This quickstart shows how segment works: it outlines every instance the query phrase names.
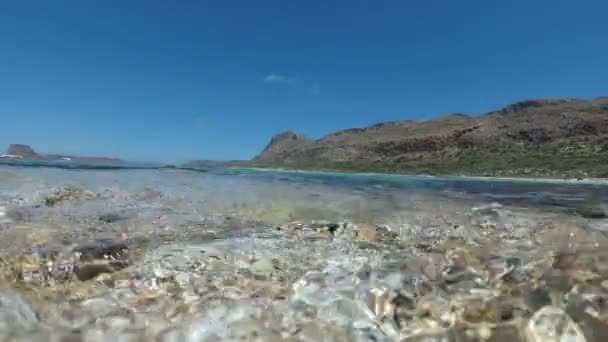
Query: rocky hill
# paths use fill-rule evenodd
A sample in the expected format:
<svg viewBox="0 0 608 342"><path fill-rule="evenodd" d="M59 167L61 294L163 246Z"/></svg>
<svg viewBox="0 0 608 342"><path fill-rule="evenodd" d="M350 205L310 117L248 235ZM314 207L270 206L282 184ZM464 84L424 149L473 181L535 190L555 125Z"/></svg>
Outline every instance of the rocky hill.
<svg viewBox="0 0 608 342"><path fill-rule="evenodd" d="M31 147L27 145L15 144L10 144L7 150L7 155L18 156L24 158L36 158L39 156Z"/></svg>
<svg viewBox="0 0 608 342"><path fill-rule="evenodd" d="M301 134L291 131L287 131L274 136L258 158L259 160L268 161L284 161L290 159L290 157L295 156L294 152L302 150L312 146L314 141Z"/></svg>
<svg viewBox="0 0 608 342"><path fill-rule="evenodd" d="M251 163L255 166L363 171L445 174L510 175L534 175L583 177L587 176L608 177L608 96L591 100L561 98L532 100L515 103L500 110L477 116L453 114L426 121L408 121L386 122L367 127L342 130L312 141L303 135L290 131L274 136L268 145Z"/></svg>
<svg viewBox="0 0 608 342"><path fill-rule="evenodd" d="M6 157L15 158L29 159L44 160L68 160L81 162L102 163L118 163L122 161L116 158L98 157L79 156L55 154L42 154L38 153L31 147L27 145L19 144L10 144L7 150Z"/></svg>
<svg viewBox="0 0 608 342"><path fill-rule="evenodd" d="M269 156L273 156L271 160L261 159L265 162L269 163L282 160L286 160L293 151L314 142L303 135L292 131L288 131L276 135L271 140L265 149L263 150L262 155ZM181 165L181 167L188 168L212 168L235 167L247 167L252 166L253 161L245 160L229 160L225 161L217 160L196 160Z"/></svg>

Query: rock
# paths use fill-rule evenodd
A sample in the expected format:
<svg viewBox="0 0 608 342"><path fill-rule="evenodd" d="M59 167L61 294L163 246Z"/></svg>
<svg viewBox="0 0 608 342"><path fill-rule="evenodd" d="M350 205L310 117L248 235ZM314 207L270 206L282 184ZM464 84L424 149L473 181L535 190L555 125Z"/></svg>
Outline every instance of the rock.
<svg viewBox="0 0 608 342"><path fill-rule="evenodd" d="M528 241L532 239L531 235L533 230L529 228L531 227L524 226L520 226L522 227L514 227L510 232L510 237L513 239L517 240L521 240L528 239Z"/></svg>
<svg viewBox="0 0 608 342"><path fill-rule="evenodd" d="M44 322L51 321L53 322L54 327L61 329L72 330L80 330L84 328L90 323L95 321L94 313L88 311L79 305L78 306L70 305L71 303L63 302L56 305L48 305L42 308L41 316L42 316Z"/></svg>
<svg viewBox="0 0 608 342"><path fill-rule="evenodd" d="M297 231L302 231L304 227L304 225L299 221L294 221L287 224L287 228L288 232L293 233Z"/></svg>
<svg viewBox="0 0 608 342"><path fill-rule="evenodd" d="M330 223L326 225L326 226L329 232L333 235L335 235L341 227L341 225L337 223Z"/></svg>
<svg viewBox="0 0 608 342"><path fill-rule="evenodd" d="M588 342L593 342L608 341L608 325L603 318L606 313L599 313L592 307L595 305L587 305L587 303L581 303L580 301L572 302L569 301L568 305L565 309L567 313L579 326L587 338Z"/></svg>
<svg viewBox="0 0 608 342"><path fill-rule="evenodd" d="M24 208L11 208L4 211L5 215L4 216L14 222L27 222L31 221L32 214L30 209ZM0 208L0 220L1 220L3 216L3 211L1 206Z"/></svg>
<svg viewBox="0 0 608 342"><path fill-rule="evenodd" d="M157 341L161 342L179 342L188 341L186 333L182 330L175 327L171 327L164 330L159 333Z"/></svg>
<svg viewBox="0 0 608 342"><path fill-rule="evenodd" d="M269 279L274 269L274 265L271 259L264 257L255 258L248 267L251 272L259 278Z"/></svg>
<svg viewBox="0 0 608 342"><path fill-rule="evenodd" d="M325 221L318 222L314 222L308 226L312 229L313 233L309 235L305 238L315 240L319 239L324 240L330 240L337 236L341 235L344 231L344 227L342 224Z"/></svg>
<svg viewBox="0 0 608 342"><path fill-rule="evenodd" d="M68 186L54 191L48 196L45 198L44 202L46 206L52 207L58 203L65 201L78 200L91 200L97 197L95 193L88 191L83 190L79 188Z"/></svg>
<svg viewBox="0 0 608 342"><path fill-rule="evenodd" d="M378 235L381 240L395 240L399 238L399 233L392 231L390 227L386 225L376 226L376 231Z"/></svg>
<svg viewBox="0 0 608 342"><path fill-rule="evenodd" d="M74 249L73 252L80 256L80 260L84 261L99 260L103 260L108 258L115 259L125 259L127 255L129 249L127 245L123 242L117 241L111 241L101 240L94 244L81 246Z"/></svg>
<svg viewBox="0 0 608 342"><path fill-rule="evenodd" d="M524 296L524 300L528 308L535 311L540 309L543 307L551 304L551 298L549 293L546 289L538 287L540 288L535 288L528 290L530 291L525 291Z"/></svg>
<svg viewBox="0 0 608 342"><path fill-rule="evenodd" d="M287 234L290 238L294 239L298 239L303 237L304 233L304 225L299 221L295 221L288 223L286 227L285 228L283 228L287 230Z"/></svg>
<svg viewBox="0 0 608 342"><path fill-rule="evenodd" d="M385 317L391 317L394 313L394 306L393 299L397 296L386 289L380 288L370 288L364 295L365 303L369 310L380 320Z"/></svg>
<svg viewBox="0 0 608 342"><path fill-rule="evenodd" d="M500 297L493 297L491 292L487 294L483 293L475 297L468 299L462 309L462 320L470 325L480 325L484 323L489 323L494 324L505 323L514 319L514 309L508 302L500 300Z"/></svg>
<svg viewBox="0 0 608 342"><path fill-rule="evenodd" d="M12 155L19 156L25 158L36 158L41 156L35 152L31 147L27 145L17 144L12 144L8 146L7 154Z"/></svg>
<svg viewBox="0 0 608 342"><path fill-rule="evenodd" d="M247 267L250 265L249 260L244 257L238 260L233 254L241 252L232 245L224 245L220 242L212 243L194 244L182 244L178 243L161 245L146 252L143 263L143 274L144 278L155 278L162 279L176 277L182 274L198 274L202 272L217 272L214 274L219 274L225 271L231 271L236 272L240 266Z"/></svg>
<svg viewBox="0 0 608 342"><path fill-rule="evenodd" d="M37 315L32 306L21 297L16 291L9 289L0 289L0 333L4 333L16 329L28 329L37 323L38 319Z"/></svg>
<svg viewBox="0 0 608 342"><path fill-rule="evenodd" d="M399 232L393 232L388 226L384 225L375 225L362 223L354 226L352 230L352 239L360 241L390 241L395 240L399 238Z"/></svg>
<svg viewBox="0 0 608 342"><path fill-rule="evenodd" d="M436 281L440 279L442 270L445 266L445 260L442 255L434 253L423 259L420 266L420 272L425 275L428 279L432 281Z"/></svg>
<svg viewBox="0 0 608 342"><path fill-rule="evenodd" d="M163 198L163 193L154 189L149 188L145 188L142 192L138 193L135 197L135 199L142 201L151 201L158 200L162 198Z"/></svg>
<svg viewBox="0 0 608 342"><path fill-rule="evenodd" d="M333 304L338 298L335 290L325 287L326 283L325 274L317 271L308 271L303 277L292 285L292 289L293 293L291 297L295 301L300 301L308 305L315 306L325 306Z"/></svg>
<svg viewBox="0 0 608 342"><path fill-rule="evenodd" d="M482 215L487 215L492 216L497 215L498 208L499 210L503 206L498 203L495 202L490 204L471 208L472 212Z"/></svg>
<svg viewBox="0 0 608 342"><path fill-rule="evenodd" d="M582 206L576 209L576 213L581 216L585 218L594 219L603 219L607 217L608 217L605 210L601 207L598 205L585 205L587 206Z"/></svg>
<svg viewBox="0 0 608 342"><path fill-rule="evenodd" d="M99 220L104 223L111 223L119 221L125 218L119 215L120 214L112 213L105 213L107 214L103 214L98 217Z"/></svg>
<svg viewBox="0 0 608 342"><path fill-rule="evenodd" d="M109 299L110 298L98 297L89 298L84 300L79 303L80 307L85 310L90 312L94 312L101 317L109 315L113 312L119 310L119 306L116 302Z"/></svg>
<svg viewBox="0 0 608 342"><path fill-rule="evenodd" d="M330 221L325 220L321 220L319 221L312 221L312 223L308 226L312 229L316 231L318 231L326 229L331 223Z"/></svg>
<svg viewBox="0 0 608 342"><path fill-rule="evenodd" d="M554 306L545 306L534 314L528 323L525 330L526 338L528 342L585 342L587 341L580 327L568 316L564 310Z"/></svg>
<svg viewBox="0 0 608 342"><path fill-rule="evenodd" d="M375 241L378 239L378 235L376 227L372 225L368 224L360 224L356 226L356 227L353 231L353 239L361 241Z"/></svg>
<svg viewBox="0 0 608 342"><path fill-rule="evenodd" d="M106 273L112 273L124 268L127 266L127 263L119 261L111 261L107 262L103 262L91 263L77 266L74 271L76 275L80 281L87 281L96 278L98 275Z"/></svg>

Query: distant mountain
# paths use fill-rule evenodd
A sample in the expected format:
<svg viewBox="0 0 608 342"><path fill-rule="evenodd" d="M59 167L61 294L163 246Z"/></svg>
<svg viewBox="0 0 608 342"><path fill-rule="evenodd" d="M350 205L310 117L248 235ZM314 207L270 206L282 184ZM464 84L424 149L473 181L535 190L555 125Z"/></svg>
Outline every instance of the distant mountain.
<svg viewBox="0 0 608 342"><path fill-rule="evenodd" d="M291 131L287 131L273 137L267 147L263 150L262 155L266 155L273 156L273 160L281 159L287 156L302 145L313 143L314 141L301 134ZM195 160L181 165L182 168L207 168L230 167L247 167L252 166L252 161L246 160L229 160L225 161L213 160ZM270 162L272 161L270 160L259 159L263 161Z"/></svg>
<svg viewBox="0 0 608 342"><path fill-rule="evenodd" d="M548 175L582 177L587 176L608 177L608 96L588 101L568 98L541 99L518 102L499 110L476 116L461 114L452 114L425 121L400 121L379 123L368 127L342 130L313 141L301 134L290 131L275 135L268 145L250 164L261 167L285 167L289 168L412 173L502 175Z"/></svg>
<svg viewBox="0 0 608 342"><path fill-rule="evenodd" d="M256 159L260 161L287 161L291 155L293 155L294 151L304 149L314 144L314 141L302 134L291 131L287 131L274 136L266 147Z"/></svg>
<svg viewBox="0 0 608 342"><path fill-rule="evenodd" d="M17 156L24 158L36 158L38 155L31 147L27 145L16 144L12 144L8 146L7 153L8 155Z"/></svg>
<svg viewBox="0 0 608 342"><path fill-rule="evenodd" d="M122 162L119 158L96 157L65 155L55 154L39 154L34 149L27 145L19 144L10 144L7 150L7 154L0 157L7 158L32 159L43 160L68 160L81 162L102 163L118 163Z"/></svg>

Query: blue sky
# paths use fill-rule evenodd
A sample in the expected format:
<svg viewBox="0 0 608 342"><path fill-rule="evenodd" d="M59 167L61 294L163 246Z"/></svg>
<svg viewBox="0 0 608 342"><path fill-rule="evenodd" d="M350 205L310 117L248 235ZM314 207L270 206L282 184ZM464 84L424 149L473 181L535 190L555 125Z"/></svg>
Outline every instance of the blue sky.
<svg viewBox="0 0 608 342"><path fill-rule="evenodd" d="M422 119L454 112L477 114L497 108L514 101L536 97L563 96L589 98L608 94L608 1L462 0L341 1L319 0L193 1L119 0L39 1L5 1L0 9L0 146L26 142L42 152L116 156L137 160L182 161L192 159L236 159L253 157L276 132L293 129L316 138L335 130L389 120Z"/></svg>

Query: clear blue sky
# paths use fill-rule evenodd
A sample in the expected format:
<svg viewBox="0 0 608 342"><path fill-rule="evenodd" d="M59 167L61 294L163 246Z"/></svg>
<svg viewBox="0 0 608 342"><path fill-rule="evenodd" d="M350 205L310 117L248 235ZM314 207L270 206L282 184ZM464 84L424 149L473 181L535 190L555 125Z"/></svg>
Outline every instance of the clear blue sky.
<svg viewBox="0 0 608 342"><path fill-rule="evenodd" d="M316 138L335 130L388 120L421 119L453 112L482 113L521 99L550 96L593 97L608 94L608 1L522 0L406 0L394 1L266 0L170 1L143 0L39 1L4 1L0 7L0 148L10 143L26 143L43 152L117 156L137 160L239 159L252 157L279 131L293 129Z"/></svg>

